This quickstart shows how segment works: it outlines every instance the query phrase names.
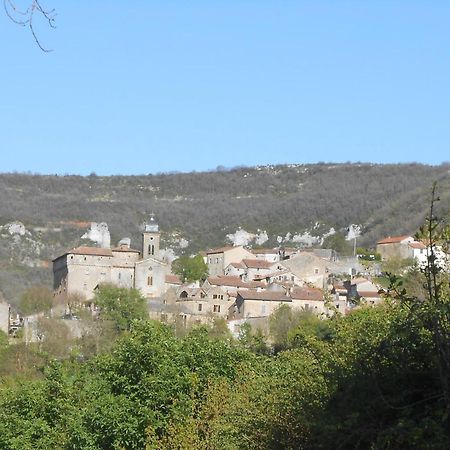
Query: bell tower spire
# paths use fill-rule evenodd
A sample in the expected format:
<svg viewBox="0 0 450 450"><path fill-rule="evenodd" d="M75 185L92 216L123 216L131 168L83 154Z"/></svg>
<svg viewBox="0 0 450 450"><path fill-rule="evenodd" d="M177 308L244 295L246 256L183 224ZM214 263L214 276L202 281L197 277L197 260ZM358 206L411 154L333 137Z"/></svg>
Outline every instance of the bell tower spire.
<svg viewBox="0 0 450 450"><path fill-rule="evenodd" d="M159 227L157 222L152 211L152 213L149 220L145 223L144 230L142 236L142 258L145 259L149 257L155 257L159 254L160 246L160 236Z"/></svg>

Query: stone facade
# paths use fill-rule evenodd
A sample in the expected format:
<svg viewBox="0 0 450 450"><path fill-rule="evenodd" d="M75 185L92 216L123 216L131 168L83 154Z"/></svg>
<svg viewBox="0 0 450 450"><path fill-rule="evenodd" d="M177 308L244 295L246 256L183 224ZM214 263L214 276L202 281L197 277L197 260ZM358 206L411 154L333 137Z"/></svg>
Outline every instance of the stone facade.
<svg viewBox="0 0 450 450"><path fill-rule="evenodd" d="M141 251L130 248L129 244L123 244L115 248L79 247L71 250L53 260L54 287L55 295L61 298L66 298L71 295L75 295L84 300L91 300L94 296L96 288L101 284L110 283L125 288L135 288L141 291L143 295L150 298L162 296L166 289L166 276L170 271L170 266L159 258L160 248L160 235L158 225L153 217L145 226L143 234Z"/></svg>

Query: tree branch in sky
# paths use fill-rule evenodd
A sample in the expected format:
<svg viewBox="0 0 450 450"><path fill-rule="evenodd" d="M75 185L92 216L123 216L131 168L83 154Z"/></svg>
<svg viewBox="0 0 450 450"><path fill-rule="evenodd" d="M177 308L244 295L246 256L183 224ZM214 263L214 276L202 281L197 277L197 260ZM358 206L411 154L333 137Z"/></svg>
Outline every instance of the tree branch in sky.
<svg viewBox="0 0 450 450"><path fill-rule="evenodd" d="M7 15L14 23L29 28L37 44L42 51L47 52L51 52L52 50L45 48L41 43L34 29L34 20L37 14L45 19L51 28L56 28L55 23L56 13L55 9L48 10L44 8L39 0L31 0L26 9L19 8L14 0L3 0L4 8Z"/></svg>

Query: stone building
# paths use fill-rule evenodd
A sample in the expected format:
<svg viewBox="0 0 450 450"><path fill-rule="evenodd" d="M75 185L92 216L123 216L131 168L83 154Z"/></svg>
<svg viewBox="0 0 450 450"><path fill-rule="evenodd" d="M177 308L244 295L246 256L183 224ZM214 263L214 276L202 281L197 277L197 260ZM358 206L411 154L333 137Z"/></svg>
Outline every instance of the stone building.
<svg viewBox="0 0 450 450"><path fill-rule="evenodd" d="M160 237L159 226L152 216L145 226L142 236L142 251L132 249L128 243L123 243L114 248L82 247L75 248L54 259L53 263L54 287L55 295L61 298L66 298L70 295L75 295L87 300L93 299L97 286L106 283L111 283L120 287L129 288L135 288L141 291L143 295L150 298L162 296L166 289L166 277L170 272L170 265L160 258Z"/></svg>

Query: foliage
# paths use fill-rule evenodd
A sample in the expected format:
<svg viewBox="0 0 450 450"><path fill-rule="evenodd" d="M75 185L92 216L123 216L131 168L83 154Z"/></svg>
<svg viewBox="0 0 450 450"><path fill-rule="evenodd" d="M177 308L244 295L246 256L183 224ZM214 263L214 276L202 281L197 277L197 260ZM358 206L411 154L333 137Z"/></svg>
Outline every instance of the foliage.
<svg viewBox="0 0 450 450"><path fill-rule="evenodd" d="M201 255L197 255L193 257L183 256L173 261L172 266L172 271L180 277L183 282L189 282L206 279L208 272L208 268Z"/></svg>
<svg viewBox="0 0 450 450"><path fill-rule="evenodd" d="M148 317L145 300L141 293L135 289L120 288L113 285L106 284L99 287L93 300L96 306L100 308L100 319L113 322L118 331L124 331L130 329L133 321L137 319L143 319Z"/></svg>
<svg viewBox="0 0 450 450"><path fill-rule="evenodd" d="M332 249L341 255L345 256L349 256L353 254L353 246L351 242L346 240L343 233L338 232L326 237L323 242L322 247Z"/></svg>
<svg viewBox="0 0 450 450"><path fill-rule="evenodd" d="M391 274L399 276L407 273L408 269L414 266L415 262L412 258L408 258L404 259L397 256L394 256L384 261L383 261L381 266L382 270L385 274Z"/></svg>
<svg viewBox="0 0 450 450"><path fill-rule="evenodd" d="M380 261L381 259L381 255L373 250L360 247L356 248L356 253L361 260L372 261Z"/></svg>
<svg viewBox="0 0 450 450"><path fill-rule="evenodd" d="M40 285L35 285L27 289L23 294L20 301L20 309L22 313L28 315L36 313L50 310L53 305L53 293L48 287Z"/></svg>

